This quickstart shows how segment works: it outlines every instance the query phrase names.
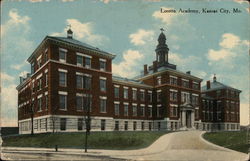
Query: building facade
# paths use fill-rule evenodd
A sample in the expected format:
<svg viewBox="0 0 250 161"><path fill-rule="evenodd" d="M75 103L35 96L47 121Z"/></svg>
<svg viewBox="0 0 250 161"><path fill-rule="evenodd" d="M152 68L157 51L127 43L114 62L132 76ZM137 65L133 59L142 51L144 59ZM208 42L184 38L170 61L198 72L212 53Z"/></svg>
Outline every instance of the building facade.
<svg viewBox="0 0 250 161"><path fill-rule="evenodd" d="M113 76L112 71L112 61L116 55L104 51L74 39L73 32L69 29L67 32L67 37L58 37L46 36L40 44L27 60L31 65L31 73L24 78L20 76L20 83L17 87L18 93L18 116L19 134L31 133L32 126L35 133L51 132L55 131L60 132L83 131L87 128L85 122L88 111L91 117L91 131L112 131L117 130L121 131L162 130L180 130L193 129L216 130L235 130L239 129L239 90L227 86L218 89L216 85L211 84L211 88L203 90L200 88L202 79L192 75L190 71L186 72L182 72L176 69L176 65L169 63L168 58L169 49L166 43L166 38L163 32L159 35L158 42L156 49L156 60L149 66L145 64L144 69L141 74L133 79L130 79ZM214 106L210 108L207 107L207 101ZM237 96L231 97L232 90ZM221 96L216 95L218 90L221 92ZM215 118L221 119L211 119L210 114Z"/></svg>

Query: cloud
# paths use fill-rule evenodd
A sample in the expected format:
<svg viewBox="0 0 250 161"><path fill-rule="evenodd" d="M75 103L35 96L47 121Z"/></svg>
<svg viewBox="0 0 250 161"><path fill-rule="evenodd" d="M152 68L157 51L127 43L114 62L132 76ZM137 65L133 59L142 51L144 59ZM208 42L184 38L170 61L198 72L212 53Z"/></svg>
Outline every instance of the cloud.
<svg viewBox="0 0 250 161"><path fill-rule="evenodd" d="M157 19L161 20L162 22L166 24L171 24L179 15L183 15L182 14L174 13L171 12L167 13L160 13L162 12L158 10L154 12L152 16ZM174 10L174 8L161 7L162 10Z"/></svg>
<svg viewBox="0 0 250 161"><path fill-rule="evenodd" d="M225 49L217 50L210 49L208 53L208 58L209 60L218 61L222 59L224 59L231 56L236 56L230 51Z"/></svg>
<svg viewBox="0 0 250 161"><path fill-rule="evenodd" d="M3 82L7 81L10 82L14 81L15 78L12 76L5 73L1 73L1 81Z"/></svg>
<svg viewBox="0 0 250 161"><path fill-rule="evenodd" d="M138 60L141 60L143 58L143 54L142 54L138 51L137 50L133 50L129 49L123 53L123 61L117 64L113 63L112 66L113 73L120 76L124 77L128 77L130 78L136 76L137 72L133 69L136 67L138 67Z"/></svg>
<svg viewBox="0 0 250 161"><path fill-rule="evenodd" d="M231 49L235 47L236 46L241 42L239 37L235 35L230 33L227 33L222 35L222 40L219 44L220 46L224 48Z"/></svg>
<svg viewBox="0 0 250 161"><path fill-rule="evenodd" d="M10 66L11 68L16 70L20 70L25 66L29 64L26 60L24 61L22 62L24 63L17 64L13 64Z"/></svg>
<svg viewBox="0 0 250 161"><path fill-rule="evenodd" d="M10 84L10 85L2 87L2 93L4 93L4 95L5 96L1 97L1 126L17 126L17 95L16 84Z"/></svg>
<svg viewBox="0 0 250 161"><path fill-rule="evenodd" d="M241 4L247 4L250 3L246 0L234 0L234 2Z"/></svg>
<svg viewBox="0 0 250 161"><path fill-rule="evenodd" d="M145 41L151 41L153 40L154 32L155 31L149 30L139 29L136 33L130 34L129 37L131 39L130 42L135 45L137 46L139 45L143 45L147 42Z"/></svg>
<svg viewBox="0 0 250 161"><path fill-rule="evenodd" d="M226 33L222 35L222 38L220 42L219 41L219 46L222 47L218 50L210 49L208 52L207 57L210 61L209 66L210 65L212 65L212 63L211 61L215 61L224 60L228 62L229 61L233 58L237 56L239 56L239 52L240 48L244 47L243 48L247 46L249 42L246 40L242 40L237 36L231 33Z"/></svg>
<svg viewBox="0 0 250 161"><path fill-rule="evenodd" d="M28 75L26 74L30 72L26 71L23 71L18 75L21 77L26 77Z"/></svg>
<svg viewBox="0 0 250 161"><path fill-rule="evenodd" d="M94 26L92 22L89 22L83 23L76 19L67 19L66 22L66 24L70 24L73 32L73 37L76 37L76 39L80 39L87 42L99 45L103 45L104 42L109 40L106 36L102 35L94 34L93 31ZM64 36L67 32L68 28L66 27L65 27L62 32L55 32L50 35L52 36Z"/></svg>

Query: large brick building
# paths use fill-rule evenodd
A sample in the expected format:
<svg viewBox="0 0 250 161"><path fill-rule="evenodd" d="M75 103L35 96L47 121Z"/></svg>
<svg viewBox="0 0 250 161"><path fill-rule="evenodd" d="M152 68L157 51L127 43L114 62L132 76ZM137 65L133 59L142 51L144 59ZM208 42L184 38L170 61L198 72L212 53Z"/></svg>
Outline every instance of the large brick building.
<svg viewBox="0 0 250 161"><path fill-rule="evenodd" d="M187 129L222 130L226 129L235 130L239 129L239 90L224 85L218 82L214 81L201 91L201 79L192 75L190 71L186 72L182 72L176 69L176 65L169 63L168 58L169 49L166 43L166 38L163 32L159 35L158 42L156 49L156 59L151 66L144 65L144 69L139 76L133 79L122 78L112 75L112 60L116 55L104 51L74 39L73 32L69 29L67 32L67 37L58 37L46 36L28 59L28 61L31 65L31 73L26 78L20 77L20 83L17 87L18 93L18 122L20 134L30 133L32 126L35 133L58 131L82 131L86 129L85 122L88 106L91 118L91 131L136 130L183 130Z"/></svg>

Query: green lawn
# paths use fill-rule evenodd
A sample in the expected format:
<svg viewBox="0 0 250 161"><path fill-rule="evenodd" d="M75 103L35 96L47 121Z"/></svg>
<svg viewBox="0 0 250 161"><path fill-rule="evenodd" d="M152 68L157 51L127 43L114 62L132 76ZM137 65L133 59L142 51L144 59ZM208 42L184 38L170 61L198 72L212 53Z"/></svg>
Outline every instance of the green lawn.
<svg viewBox="0 0 250 161"><path fill-rule="evenodd" d="M150 145L157 139L168 132L161 132L145 131L143 132L92 132L89 136L88 143L88 147L92 149L131 149L135 149L142 148L146 147ZM32 136L30 135L24 135L5 137L3 139L3 146L27 147L35 147L54 148L56 144L60 148L84 148L85 134L86 133L50 133L48 134L36 134Z"/></svg>
<svg viewBox="0 0 250 161"><path fill-rule="evenodd" d="M203 136L205 139L215 144L231 149L242 152L247 153L248 153L248 149L250 148L249 144L247 144L247 131L239 131L237 132L215 132L205 133Z"/></svg>

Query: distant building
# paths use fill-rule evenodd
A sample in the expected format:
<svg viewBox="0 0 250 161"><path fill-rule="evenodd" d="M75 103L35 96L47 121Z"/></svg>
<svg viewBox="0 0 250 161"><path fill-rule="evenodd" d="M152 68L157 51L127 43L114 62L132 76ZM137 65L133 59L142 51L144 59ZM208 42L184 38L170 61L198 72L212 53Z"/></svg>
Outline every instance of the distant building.
<svg viewBox="0 0 250 161"><path fill-rule="evenodd" d="M67 37L58 37L46 36L44 39L28 59L28 61L31 65L31 74L27 74L26 78L20 77L20 83L17 87L18 93L18 112L19 134L30 133L32 125L31 120L31 115L34 114L33 128L35 133L39 133L57 131L85 131L86 106L88 101L90 105L91 125L91 131L111 131L115 130L124 131L128 130L132 131L151 130L180 130L193 129L216 130L239 130L239 95L240 91L227 86L224 89L228 89L230 97L224 98L225 94L223 89L220 88L221 96L214 95L213 92L218 90L217 86L212 83L208 89L201 91L200 86L202 79L192 75L190 71L186 72L182 72L176 69L176 65L169 63L168 58L169 49L166 43L166 38L163 32L159 35L158 42L156 49L156 59L151 66L144 65L144 69L140 75L133 79L117 77L112 75L112 60L116 55L104 51L74 39L73 32L69 29L67 32ZM228 108L223 108L227 103L227 99L231 108L231 103L235 105L235 111ZM231 91L237 92L237 97L231 97ZM214 105L207 109L206 102L209 102ZM212 114L214 119L207 118L207 113Z"/></svg>
<svg viewBox="0 0 250 161"><path fill-rule="evenodd" d="M214 76L213 81L214 82L207 81L207 85L202 87L202 119L203 125L202 129L205 130L239 130L240 128L240 98L239 96L241 91L239 90L223 84L219 82L216 80L216 76Z"/></svg>

